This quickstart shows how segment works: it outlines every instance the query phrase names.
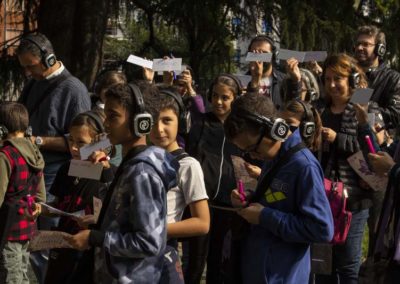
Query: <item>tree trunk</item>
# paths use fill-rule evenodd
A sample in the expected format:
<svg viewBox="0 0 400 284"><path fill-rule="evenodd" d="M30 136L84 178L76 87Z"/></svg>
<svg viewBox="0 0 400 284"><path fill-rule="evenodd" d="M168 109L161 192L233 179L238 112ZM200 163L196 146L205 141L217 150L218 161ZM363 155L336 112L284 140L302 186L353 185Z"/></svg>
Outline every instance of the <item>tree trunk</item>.
<svg viewBox="0 0 400 284"><path fill-rule="evenodd" d="M92 86L98 70L101 66L102 52L103 41L110 9L110 0L42 0L40 4L38 23L38 30L49 38L54 47L56 55L63 63L72 74L76 76L88 87Z"/></svg>

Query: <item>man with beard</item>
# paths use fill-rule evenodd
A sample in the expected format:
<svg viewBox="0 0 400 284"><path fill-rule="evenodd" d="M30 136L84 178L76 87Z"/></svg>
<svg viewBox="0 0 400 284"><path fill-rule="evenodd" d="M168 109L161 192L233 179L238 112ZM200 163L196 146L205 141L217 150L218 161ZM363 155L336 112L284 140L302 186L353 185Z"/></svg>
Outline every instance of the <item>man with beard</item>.
<svg viewBox="0 0 400 284"><path fill-rule="evenodd" d="M247 87L247 93L252 93L261 94L271 98L275 106L279 110L284 104L284 100L281 88L282 82L285 77L285 73L278 71L272 63L268 63L255 61L256 62L250 62L249 69L249 75L251 75L251 80ZM288 90L285 99L289 100L299 96L301 92L301 75L298 66L298 60L291 58L286 61L286 67L289 78ZM264 35L258 35L251 40L248 48L248 52L263 53L272 53L272 62L276 62L277 51L274 40L270 36Z"/></svg>
<svg viewBox="0 0 400 284"><path fill-rule="evenodd" d="M354 49L355 57L361 67L362 67L368 78L369 88L375 89L370 101L375 102L376 103L369 107L380 111L387 129L391 129L395 128L399 125L400 117L400 74L386 66L383 60L383 58L386 52L386 45L385 34L380 29L375 26L362 26L358 28Z"/></svg>
<svg viewBox="0 0 400 284"><path fill-rule="evenodd" d="M382 118L387 130L398 128L400 119L400 74L394 70L385 65L383 58L386 52L386 45L385 34L380 29L375 26L362 26L358 28L354 49L355 57L367 76L368 80L369 88L374 89L369 106L369 112L377 113L378 118ZM373 205L370 210L370 216L368 221L370 241L370 247L369 251L371 254L376 223L379 217L382 205L385 189L374 189L379 191L372 192L371 197Z"/></svg>

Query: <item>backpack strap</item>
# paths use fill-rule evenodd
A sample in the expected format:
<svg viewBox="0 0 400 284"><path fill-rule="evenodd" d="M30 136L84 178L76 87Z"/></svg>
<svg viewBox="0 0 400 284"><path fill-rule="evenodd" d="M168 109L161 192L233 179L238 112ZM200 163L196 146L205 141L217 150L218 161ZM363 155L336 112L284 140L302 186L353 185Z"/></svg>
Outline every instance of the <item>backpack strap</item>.
<svg viewBox="0 0 400 284"><path fill-rule="evenodd" d="M180 148L176 150L171 152L170 154L172 154L175 158L175 160L179 162L181 160L187 157L189 157L191 156L187 153L181 148Z"/></svg>
<svg viewBox="0 0 400 284"><path fill-rule="evenodd" d="M270 170L263 175L261 179L256 188L255 193L250 199L250 203L259 202L262 198L270 185L272 181L281 168L286 164L287 164L292 156L299 151L305 148L307 148L303 141L288 150Z"/></svg>

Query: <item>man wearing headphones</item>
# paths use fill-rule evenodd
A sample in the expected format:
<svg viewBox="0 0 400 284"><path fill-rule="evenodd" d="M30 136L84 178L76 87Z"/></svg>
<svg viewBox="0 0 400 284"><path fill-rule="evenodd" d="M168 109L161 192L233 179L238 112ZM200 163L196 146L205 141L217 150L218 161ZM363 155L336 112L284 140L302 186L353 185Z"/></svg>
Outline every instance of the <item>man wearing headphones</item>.
<svg viewBox="0 0 400 284"><path fill-rule="evenodd" d="M362 26L357 29L356 42L354 47L355 57L360 65L364 70L367 76L369 87L374 89L369 107L369 112L379 113L377 115L382 118L387 130L394 129L399 129L400 119L400 73L390 68L384 63L383 58L386 52L386 43L385 34L380 29L375 26ZM385 189L381 189L374 192L372 196L372 201L373 205L370 210L370 215L368 222L370 237L370 254L372 251L371 247L374 236L375 227L381 210Z"/></svg>
<svg viewBox="0 0 400 284"><path fill-rule="evenodd" d="M83 83L69 73L62 63L56 59L51 42L43 34L31 34L22 38L19 46L16 51L20 64L24 70L26 76L30 79L25 86L19 100L27 109L29 113L29 117L33 132L32 140L40 149L45 161L44 173L47 196L47 201L52 202L54 197L48 192L55 178L57 172L61 165L70 159L67 142L64 135L68 133L69 126L72 120L77 114L90 110L90 99L86 88ZM31 255L33 267L40 283L43 281L46 260L37 253ZM55 221L45 217L40 217L39 228L44 230L54 226Z"/></svg>
<svg viewBox="0 0 400 284"><path fill-rule="evenodd" d="M286 75L275 68L274 63L278 62L277 55L278 51L272 37L265 35L258 35L251 40L248 48L248 52L263 53L272 53L272 63L258 62L250 62L249 69L249 73L251 76L251 80L247 87L247 92L261 94L271 98L275 106L278 110L284 105L283 96L281 89L282 82ZM298 96L301 91L301 77L297 60L292 58L287 61L287 71L289 76L287 93L285 99L288 100L292 99Z"/></svg>
<svg viewBox="0 0 400 284"><path fill-rule="evenodd" d="M386 52L386 42L385 35L380 29L375 26L362 26L358 28L354 49L355 57L367 76L369 85L369 88L375 89L370 101L375 102L370 108L374 108L382 114L386 129L390 129L397 128L400 123L400 74L394 70L389 68L384 62L383 58Z"/></svg>
<svg viewBox="0 0 400 284"><path fill-rule="evenodd" d="M233 103L231 112L224 125L226 137L245 152L249 153L252 158L265 160L266 164L259 178L255 193L241 193L234 189L231 195L232 205L241 208L237 213L251 224L248 234L242 241L241 269L242 283L308 283L310 272L310 243L330 242L333 236L333 221L327 198L324 191L323 176L322 170L316 158L303 144L299 130L291 132L289 127L283 119L276 117L276 111L270 100L261 95L244 95Z"/></svg>

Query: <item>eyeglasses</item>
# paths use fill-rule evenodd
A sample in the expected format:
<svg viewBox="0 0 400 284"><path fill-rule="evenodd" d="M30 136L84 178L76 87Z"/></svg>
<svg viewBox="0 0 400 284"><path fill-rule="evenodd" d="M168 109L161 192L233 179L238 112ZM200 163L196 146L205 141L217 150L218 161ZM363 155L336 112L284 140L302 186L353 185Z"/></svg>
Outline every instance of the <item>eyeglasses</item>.
<svg viewBox="0 0 400 284"><path fill-rule="evenodd" d="M243 151L245 155L247 155L253 152L257 152L257 150L264 136L262 133L261 133L258 140L255 144L249 146L245 149L241 150Z"/></svg>
<svg viewBox="0 0 400 284"><path fill-rule="evenodd" d="M375 46L377 44L373 44L368 42L356 42L354 46L357 47L361 45L363 48L366 48Z"/></svg>

